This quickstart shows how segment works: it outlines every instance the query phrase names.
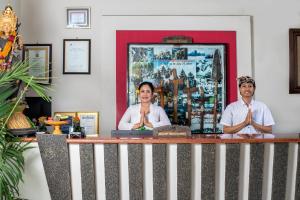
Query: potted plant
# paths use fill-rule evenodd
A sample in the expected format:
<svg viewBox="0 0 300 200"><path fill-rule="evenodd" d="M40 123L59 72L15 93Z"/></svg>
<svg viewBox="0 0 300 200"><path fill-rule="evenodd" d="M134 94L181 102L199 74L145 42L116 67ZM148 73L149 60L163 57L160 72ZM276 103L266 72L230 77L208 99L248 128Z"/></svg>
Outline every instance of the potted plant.
<svg viewBox="0 0 300 200"><path fill-rule="evenodd" d="M24 168L24 158L23 153L30 148L29 143L22 142L21 138L16 137L10 133L7 127L7 123L11 117L16 111L22 100L27 89L31 88L33 90L41 97L50 102L49 98L46 94L47 87L41 85L34 80L34 78L28 75L29 64L27 60L14 63L9 70L0 71L0 199L15 199L19 194L19 190L18 186L20 181L22 181L22 176ZM23 89L19 87L20 81L24 85Z"/></svg>

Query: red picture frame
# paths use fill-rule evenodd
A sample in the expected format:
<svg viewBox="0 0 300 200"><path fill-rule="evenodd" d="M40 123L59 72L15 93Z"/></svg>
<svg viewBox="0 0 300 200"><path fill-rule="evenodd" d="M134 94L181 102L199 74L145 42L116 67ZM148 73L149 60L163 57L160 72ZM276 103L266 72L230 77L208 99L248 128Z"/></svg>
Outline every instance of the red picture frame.
<svg viewBox="0 0 300 200"><path fill-rule="evenodd" d="M237 100L237 85L236 81L237 75L237 66L236 43L236 31L183 31L143 30L118 30L116 33L116 127L120 119L127 108L127 62L128 64L127 55L127 48L129 43L158 43L162 42L165 37L177 35L181 35L193 38L193 43L207 43L211 44L216 43L221 43L226 44L227 48L227 56L226 61L227 71L226 75L227 79L226 87L227 93L227 104Z"/></svg>

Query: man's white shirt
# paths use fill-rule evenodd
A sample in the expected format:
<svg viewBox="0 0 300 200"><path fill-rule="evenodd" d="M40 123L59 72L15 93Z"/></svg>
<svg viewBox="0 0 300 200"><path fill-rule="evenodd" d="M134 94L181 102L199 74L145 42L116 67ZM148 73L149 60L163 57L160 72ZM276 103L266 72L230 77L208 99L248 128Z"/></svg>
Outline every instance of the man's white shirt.
<svg viewBox="0 0 300 200"><path fill-rule="evenodd" d="M233 126L241 123L245 120L248 113L248 109L250 108L252 112L252 119L258 124L266 126L270 126L275 124L274 120L272 116L271 112L265 104L261 102L252 99L252 100L248 107L244 101L243 100L239 100L228 105L222 115L221 119L220 124L228 126ZM251 125L248 125L242 129L238 132L236 133L246 133L244 134L258 133L256 129Z"/></svg>

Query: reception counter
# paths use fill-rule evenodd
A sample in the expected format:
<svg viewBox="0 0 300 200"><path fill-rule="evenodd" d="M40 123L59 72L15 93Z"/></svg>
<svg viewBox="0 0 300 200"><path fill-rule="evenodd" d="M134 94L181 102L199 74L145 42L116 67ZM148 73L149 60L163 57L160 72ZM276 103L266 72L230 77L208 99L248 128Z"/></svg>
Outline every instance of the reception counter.
<svg viewBox="0 0 300 200"><path fill-rule="evenodd" d="M172 200L197 199L209 200L222 199L232 200L237 199L280 199L300 200L300 161L299 134L223 135L195 135L191 137L165 138L147 136L121 137L100 137L80 139L68 139L64 136L44 135L38 135L37 139L33 139L32 145L38 147L26 152L24 182L21 186L21 197L31 199L50 199L54 200L69 199L125 199L168 199Z"/></svg>

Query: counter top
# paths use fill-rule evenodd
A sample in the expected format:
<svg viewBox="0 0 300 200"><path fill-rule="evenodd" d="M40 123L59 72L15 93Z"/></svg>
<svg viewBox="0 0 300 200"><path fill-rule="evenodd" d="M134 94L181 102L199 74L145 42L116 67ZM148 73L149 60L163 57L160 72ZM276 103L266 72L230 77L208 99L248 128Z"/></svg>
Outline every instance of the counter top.
<svg viewBox="0 0 300 200"><path fill-rule="evenodd" d="M211 134L195 134L189 137L163 137L143 136L139 136L113 137L109 136L89 137L80 139L76 139L68 138L67 142L71 144L85 144L89 143L102 144L197 144L220 143L300 143L300 133L292 134L272 134ZM23 141L36 141L36 138L24 138Z"/></svg>

